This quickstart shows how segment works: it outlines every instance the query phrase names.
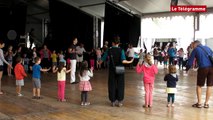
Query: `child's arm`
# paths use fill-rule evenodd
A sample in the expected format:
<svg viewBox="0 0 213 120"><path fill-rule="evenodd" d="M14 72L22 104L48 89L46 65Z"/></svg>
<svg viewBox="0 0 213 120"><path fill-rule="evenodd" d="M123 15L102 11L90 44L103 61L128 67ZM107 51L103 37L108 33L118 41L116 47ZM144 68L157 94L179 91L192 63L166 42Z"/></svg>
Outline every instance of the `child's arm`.
<svg viewBox="0 0 213 120"><path fill-rule="evenodd" d="M66 73L72 72L71 71L71 69L67 70L66 69Z"/></svg>
<svg viewBox="0 0 213 120"><path fill-rule="evenodd" d="M142 73L143 72L142 68L143 70L142 65L138 64L137 63L136 70L137 73Z"/></svg>
<svg viewBox="0 0 213 120"><path fill-rule="evenodd" d="M45 72L49 71L51 68L51 67L47 69L45 69L41 68L40 71Z"/></svg>
<svg viewBox="0 0 213 120"><path fill-rule="evenodd" d="M156 65L153 65L153 69L155 74L157 74L158 73L158 69Z"/></svg>
<svg viewBox="0 0 213 120"><path fill-rule="evenodd" d="M81 82L82 78L80 74L78 74L80 80Z"/></svg>
<svg viewBox="0 0 213 120"><path fill-rule="evenodd" d="M58 69L56 66L53 66L52 72L55 73L59 70Z"/></svg>
<svg viewBox="0 0 213 120"><path fill-rule="evenodd" d="M25 77L27 77L27 75L23 67L23 65L20 69L21 74Z"/></svg>
<svg viewBox="0 0 213 120"><path fill-rule="evenodd" d="M88 71L88 76L93 77L93 70L91 69L89 70Z"/></svg>

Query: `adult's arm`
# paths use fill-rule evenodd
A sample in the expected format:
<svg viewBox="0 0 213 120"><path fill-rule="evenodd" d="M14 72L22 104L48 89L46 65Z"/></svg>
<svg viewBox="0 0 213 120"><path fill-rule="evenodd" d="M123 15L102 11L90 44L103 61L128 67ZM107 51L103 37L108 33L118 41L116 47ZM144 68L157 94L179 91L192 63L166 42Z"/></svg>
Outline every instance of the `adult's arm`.
<svg viewBox="0 0 213 120"><path fill-rule="evenodd" d="M2 61L3 62L7 64L8 65L10 64L5 60L2 49L0 49L0 58Z"/></svg>

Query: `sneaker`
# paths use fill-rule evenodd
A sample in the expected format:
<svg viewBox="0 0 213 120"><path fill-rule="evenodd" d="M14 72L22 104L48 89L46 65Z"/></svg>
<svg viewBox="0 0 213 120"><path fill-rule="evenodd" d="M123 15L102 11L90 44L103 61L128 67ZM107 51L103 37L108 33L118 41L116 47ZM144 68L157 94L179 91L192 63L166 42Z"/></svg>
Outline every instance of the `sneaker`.
<svg viewBox="0 0 213 120"><path fill-rule="evenodd" d="M121 103L120 101L118 104L118 107L122 107L123 105L122 101Z"/></svg>
<svg viewBox="0 0 213 120"><path fill-rule="evenodd" d="M90 102L87 102L83 105L90 105Z"/></svg>
<svg viewBox="0 0 213 120"><path fill-rule="evenodd" d="M111 105L113 107L117 104L114 102L112 102Z"/></svg>
<svg viewBox="0 0 213 120"><path fill-rule="evenodd" d="M167 107L170 107L170 104L167 104Z"/></svg>
<svg viewBox="0 0 213 120"><path fill-rule="evenodd" d="M18 95L19 97L23 96L20 92Z"/></svg>
<svg viewBox="0 0 213 120"><path fill-rule="evenodd" d="M172 104L172 108L173 107L176 105Z"/></svg>
<svg viewBox="0 0 213 120"><path fill-rule="evenodd" d="M84 106L85 105L84 102L80 102L82 103L79 105Z"/></svg>
<svg viewBox="0 0 213 120"><path fill-rule="evenodd" d="M64 100L61 100L61 102L66 102L66 99L62 99Z"/></svg>
<svg viewBox="0 0 213 120"><path fill-rule="evenodd" d="M148 105L144 105L141 107L148 108Z"/></svg>
<svg viewBox="0 0 213 120"><path fill-rule="evenodd" d="M37 99L43 99L43 97L39 96L38 95Z"/></svg>
<svg viewBox="0 0 213 120"><path fill-rule="evenodd" d="M32 99L37 99L37 97L35 96L33 96Z"/></svg>

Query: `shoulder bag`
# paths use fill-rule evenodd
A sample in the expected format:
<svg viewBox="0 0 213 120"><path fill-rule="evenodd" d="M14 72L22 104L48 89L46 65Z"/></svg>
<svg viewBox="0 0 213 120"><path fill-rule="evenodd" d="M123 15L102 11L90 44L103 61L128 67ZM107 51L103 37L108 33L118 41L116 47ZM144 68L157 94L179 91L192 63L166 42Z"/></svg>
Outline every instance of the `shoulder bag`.
<svg viewBox="0 0 213 120"><path fill-rule="evenodd" d="M115 66L115 65L112 53L111 54L111 50L110 53L113 66L115 69L115 73L118 74L124 74L125 72L125 67L123 66Z"/></svg>

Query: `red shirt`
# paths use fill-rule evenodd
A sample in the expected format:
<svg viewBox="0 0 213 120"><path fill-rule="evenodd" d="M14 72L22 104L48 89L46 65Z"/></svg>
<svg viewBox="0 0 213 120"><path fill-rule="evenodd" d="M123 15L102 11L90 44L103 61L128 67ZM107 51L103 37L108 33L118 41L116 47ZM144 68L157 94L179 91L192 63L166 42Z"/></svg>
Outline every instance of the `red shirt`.
<svg viewBox="0 0 213 120"><path fill-rule="evenodd" d="M15 76L16 80L20 80L25 79L23 78L27 76L27 74L25 72L23 65L20 63L16 64L16 65L14 69Z"/></svg>

